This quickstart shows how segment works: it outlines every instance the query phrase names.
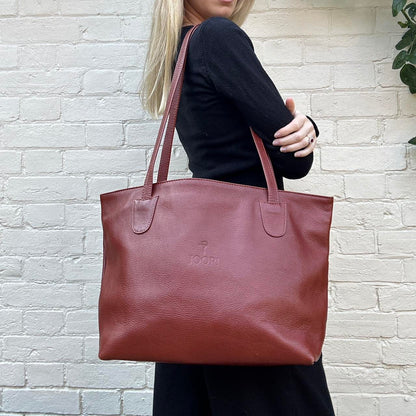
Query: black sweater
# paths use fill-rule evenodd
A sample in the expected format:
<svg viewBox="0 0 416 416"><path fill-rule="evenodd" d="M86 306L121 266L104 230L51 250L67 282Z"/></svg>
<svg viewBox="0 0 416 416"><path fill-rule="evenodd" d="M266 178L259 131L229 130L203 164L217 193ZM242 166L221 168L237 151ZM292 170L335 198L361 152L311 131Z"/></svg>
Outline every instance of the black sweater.
<svg viewBox="0 0 416 416"><path fill-rule="evenodd" d="M192 36L189 44L183 88L180 101L176 126L179 138L189 159L189 167L194 177L215 179L225 181L263 187L267 187L260 159L250 132L249 125L262 138L273 165L279 189L283 189L283 177L293 179L302 178L309 172L313 162L313 152L305 157L294 157L294 152L280 152L280 146L271 145L276 131L290 122L294 117L286 107L277 89L265 71L255 53L253 45L247 34L235 23L225 17L212 17L202 22ZM184 26L182 30L181 40L178 46L178 53L185 35L192 26ZM316 124L309 118L313 122L317 135L320 135Z"/></svg>

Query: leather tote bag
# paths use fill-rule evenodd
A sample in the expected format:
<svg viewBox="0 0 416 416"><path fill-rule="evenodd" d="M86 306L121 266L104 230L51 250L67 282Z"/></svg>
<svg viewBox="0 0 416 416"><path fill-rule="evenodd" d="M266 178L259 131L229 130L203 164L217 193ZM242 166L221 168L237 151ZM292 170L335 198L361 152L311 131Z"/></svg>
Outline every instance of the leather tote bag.
<svg viewBox="0 0 416 416"><path fill-rule="evenodd" d="M167 179L172 143L184 73L188 43L197 25L186 34L178 58L166 107L143 186L100 194L103 235L103 261L98 310L99 316L99 359L104 360L123 360L180 363L236 365L274 365L297 364L311 365L319 359L325 335L327 315L329 237L333 206L333 197L279 190L270 159L260 138L250 126L267 182L267 188L201 178ZM168 123L159 166L157 183L153 183L154 165L168 119Z"/></svg>

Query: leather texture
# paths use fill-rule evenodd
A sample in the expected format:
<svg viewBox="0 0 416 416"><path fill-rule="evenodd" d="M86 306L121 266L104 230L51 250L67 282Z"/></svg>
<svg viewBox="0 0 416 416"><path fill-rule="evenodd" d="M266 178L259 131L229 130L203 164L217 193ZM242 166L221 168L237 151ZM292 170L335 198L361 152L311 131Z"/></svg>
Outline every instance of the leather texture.
<svg viewBox="0 0 416 416"><path fill-rule="evenodd" d="M200 178L167 180L172 143L184 73L188 44L197 24L186 35L179 54L166 107L143 186L100 194L103 235L103 261L101 287L99 299L99 359L104 360L122 360L225 365L275 365L298 364L311 365L319 359L325 337L328 305L328 272L329 240L334 197L278 190L271 162L260 137L250 128L260 158L267 182L266 188ZM158 181L153 183L154 165L167 123L158 173Z"/></svg>

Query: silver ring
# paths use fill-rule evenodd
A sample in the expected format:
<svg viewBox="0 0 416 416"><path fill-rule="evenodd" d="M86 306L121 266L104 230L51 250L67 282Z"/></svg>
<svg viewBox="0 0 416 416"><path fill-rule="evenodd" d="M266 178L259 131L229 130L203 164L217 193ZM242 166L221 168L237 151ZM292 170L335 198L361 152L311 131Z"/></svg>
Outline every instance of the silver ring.
<svg viewBox="0 0 416 416"><path fill-rule="evenodd" d="M311 142L311 136L310 138L309 133L306 137L308 138L308 146Z"/></svg>

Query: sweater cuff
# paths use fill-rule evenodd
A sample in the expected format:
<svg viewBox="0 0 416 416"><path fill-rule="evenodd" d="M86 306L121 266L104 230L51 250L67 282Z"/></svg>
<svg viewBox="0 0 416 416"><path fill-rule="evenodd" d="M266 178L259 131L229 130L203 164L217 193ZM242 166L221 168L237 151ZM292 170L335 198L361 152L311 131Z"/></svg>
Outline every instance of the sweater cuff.
<svg viewBox="0 0 416 416"><path fill-rule="evenodd" d="M312 118L306 115L307 118L311 121L313 125L315 130L316 136L317 138L319 135L319 130L316 124Z"/></svg>

